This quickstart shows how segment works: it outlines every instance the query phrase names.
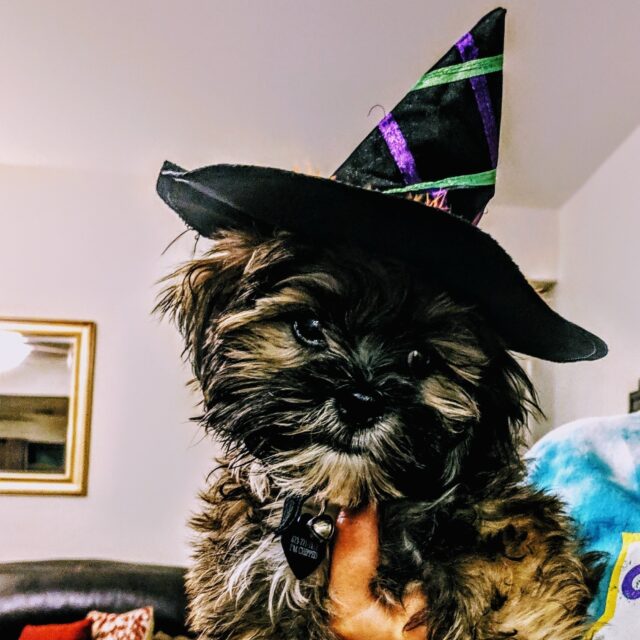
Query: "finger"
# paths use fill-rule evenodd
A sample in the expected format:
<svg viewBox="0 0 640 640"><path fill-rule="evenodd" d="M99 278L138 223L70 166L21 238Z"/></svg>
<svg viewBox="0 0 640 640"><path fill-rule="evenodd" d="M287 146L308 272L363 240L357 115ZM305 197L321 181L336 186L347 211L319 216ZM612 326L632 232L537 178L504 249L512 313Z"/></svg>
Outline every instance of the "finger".
<svg viewBox="0 0 640 640"><path fill-rule="evenodd" d="M329 594L332 601L333 617L333 627L340 637L357 639L366 638L370 640L383 639L421 640L427 635L424 625L405 632L404 627L411 617L425 606L425 599L419 591L410 592L397 607L383 606L372 597L369 585L376 572L379 551L377 510L370 506L358 511L343 511L339 514L336 525L337 533L331 556Z"/></svg>
<svg viewBox="0 0 640 640"><path fill-rule="evenodd" d="M419 590L414 590L403 598L402 606L403 608L404 626L415 615L425 609L426 605L426 600L423 594ZM421 625L409 631L403 631L403 639L419 639L423 640L426 636L426 626Z"/></svg>
<svg viewBox="0 0 640 640"><path fill-rule="evenodd" d="M376 508L372 506L355 512L351 511L341 511L336 523L337 535L332 549L329 590L330 597L338 604L351 607L363 607L370 604L371 598L369 583L374 576L378 560L378 525Z"/></svg>

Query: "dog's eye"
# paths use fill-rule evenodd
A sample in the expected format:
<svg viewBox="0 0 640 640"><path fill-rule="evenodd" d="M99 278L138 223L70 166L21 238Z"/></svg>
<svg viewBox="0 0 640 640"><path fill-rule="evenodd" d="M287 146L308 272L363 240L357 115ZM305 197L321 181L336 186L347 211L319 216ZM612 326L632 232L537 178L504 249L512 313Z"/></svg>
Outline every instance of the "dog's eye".
<svg viewBox="0 0 640 640"><path fill-rule="evenodd" d="M432 362L431 356L427 353L417 350L412 350L407 357L407 364L411 375L418 379L421 379L427 376L430 370Z"/></svg>
<svg viewBox="0 0 640 640"><path fill-rule="evenodd" d="M326 341L321 323L317 318L311 317L295 318L292 323L292 330L296 339L303 345L318 349L326 346Z"/></svg>

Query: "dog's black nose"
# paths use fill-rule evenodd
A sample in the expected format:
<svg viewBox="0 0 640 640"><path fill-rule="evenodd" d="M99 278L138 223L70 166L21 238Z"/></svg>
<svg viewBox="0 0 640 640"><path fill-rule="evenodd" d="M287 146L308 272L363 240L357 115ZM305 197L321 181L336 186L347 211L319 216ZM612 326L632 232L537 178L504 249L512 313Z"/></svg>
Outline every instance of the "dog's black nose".
<svg viewBox="0 0 640 640"><path fill-rule="evenodd" d="M357 426L366 426L371 424L383 414L384 410L382 399L379 393L371 389L347 389L339 391L336 396L338 409L343 420L348 423Z"/></svg>

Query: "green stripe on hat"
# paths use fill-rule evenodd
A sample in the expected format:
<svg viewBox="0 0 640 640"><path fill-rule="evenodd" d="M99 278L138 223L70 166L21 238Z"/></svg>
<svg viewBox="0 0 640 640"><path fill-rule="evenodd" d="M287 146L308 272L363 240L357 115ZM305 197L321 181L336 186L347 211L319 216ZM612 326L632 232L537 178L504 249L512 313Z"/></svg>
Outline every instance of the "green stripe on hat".
<svg viewBox="0 0 640 640"><path fill-rule="evenodd" d="M433 86L450 83L478 76L501 71L503 66L503 55L496 55L496 56L480 58L471 60L458 64L435 69L424 74L417 83L413 86L412 91L418 90Z"/></svg>
<svg viewBox="0 0 640 640"><path fill-rule="evenodd" d="M493 169L488 171L472 174L449 177L436 181L415 183L402 187L384 190L383 193L390 194L394 194L414 192L420 192L428 190L443 188L470 188L495 185L496 171L497 170Z"/></svg>

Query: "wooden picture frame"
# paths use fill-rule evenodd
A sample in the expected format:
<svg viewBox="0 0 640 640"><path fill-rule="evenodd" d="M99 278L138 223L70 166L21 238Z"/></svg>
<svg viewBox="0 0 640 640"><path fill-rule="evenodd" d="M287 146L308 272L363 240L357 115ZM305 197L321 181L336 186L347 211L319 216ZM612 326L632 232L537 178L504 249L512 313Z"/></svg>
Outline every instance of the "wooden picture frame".
<svg viewBox="0 0 640 640"><path fill-rule="evenodd" d="M0 494L54 495L85 496L87 489L96 333L96 324L88 321L74 321L0 318Z"/></svg>

